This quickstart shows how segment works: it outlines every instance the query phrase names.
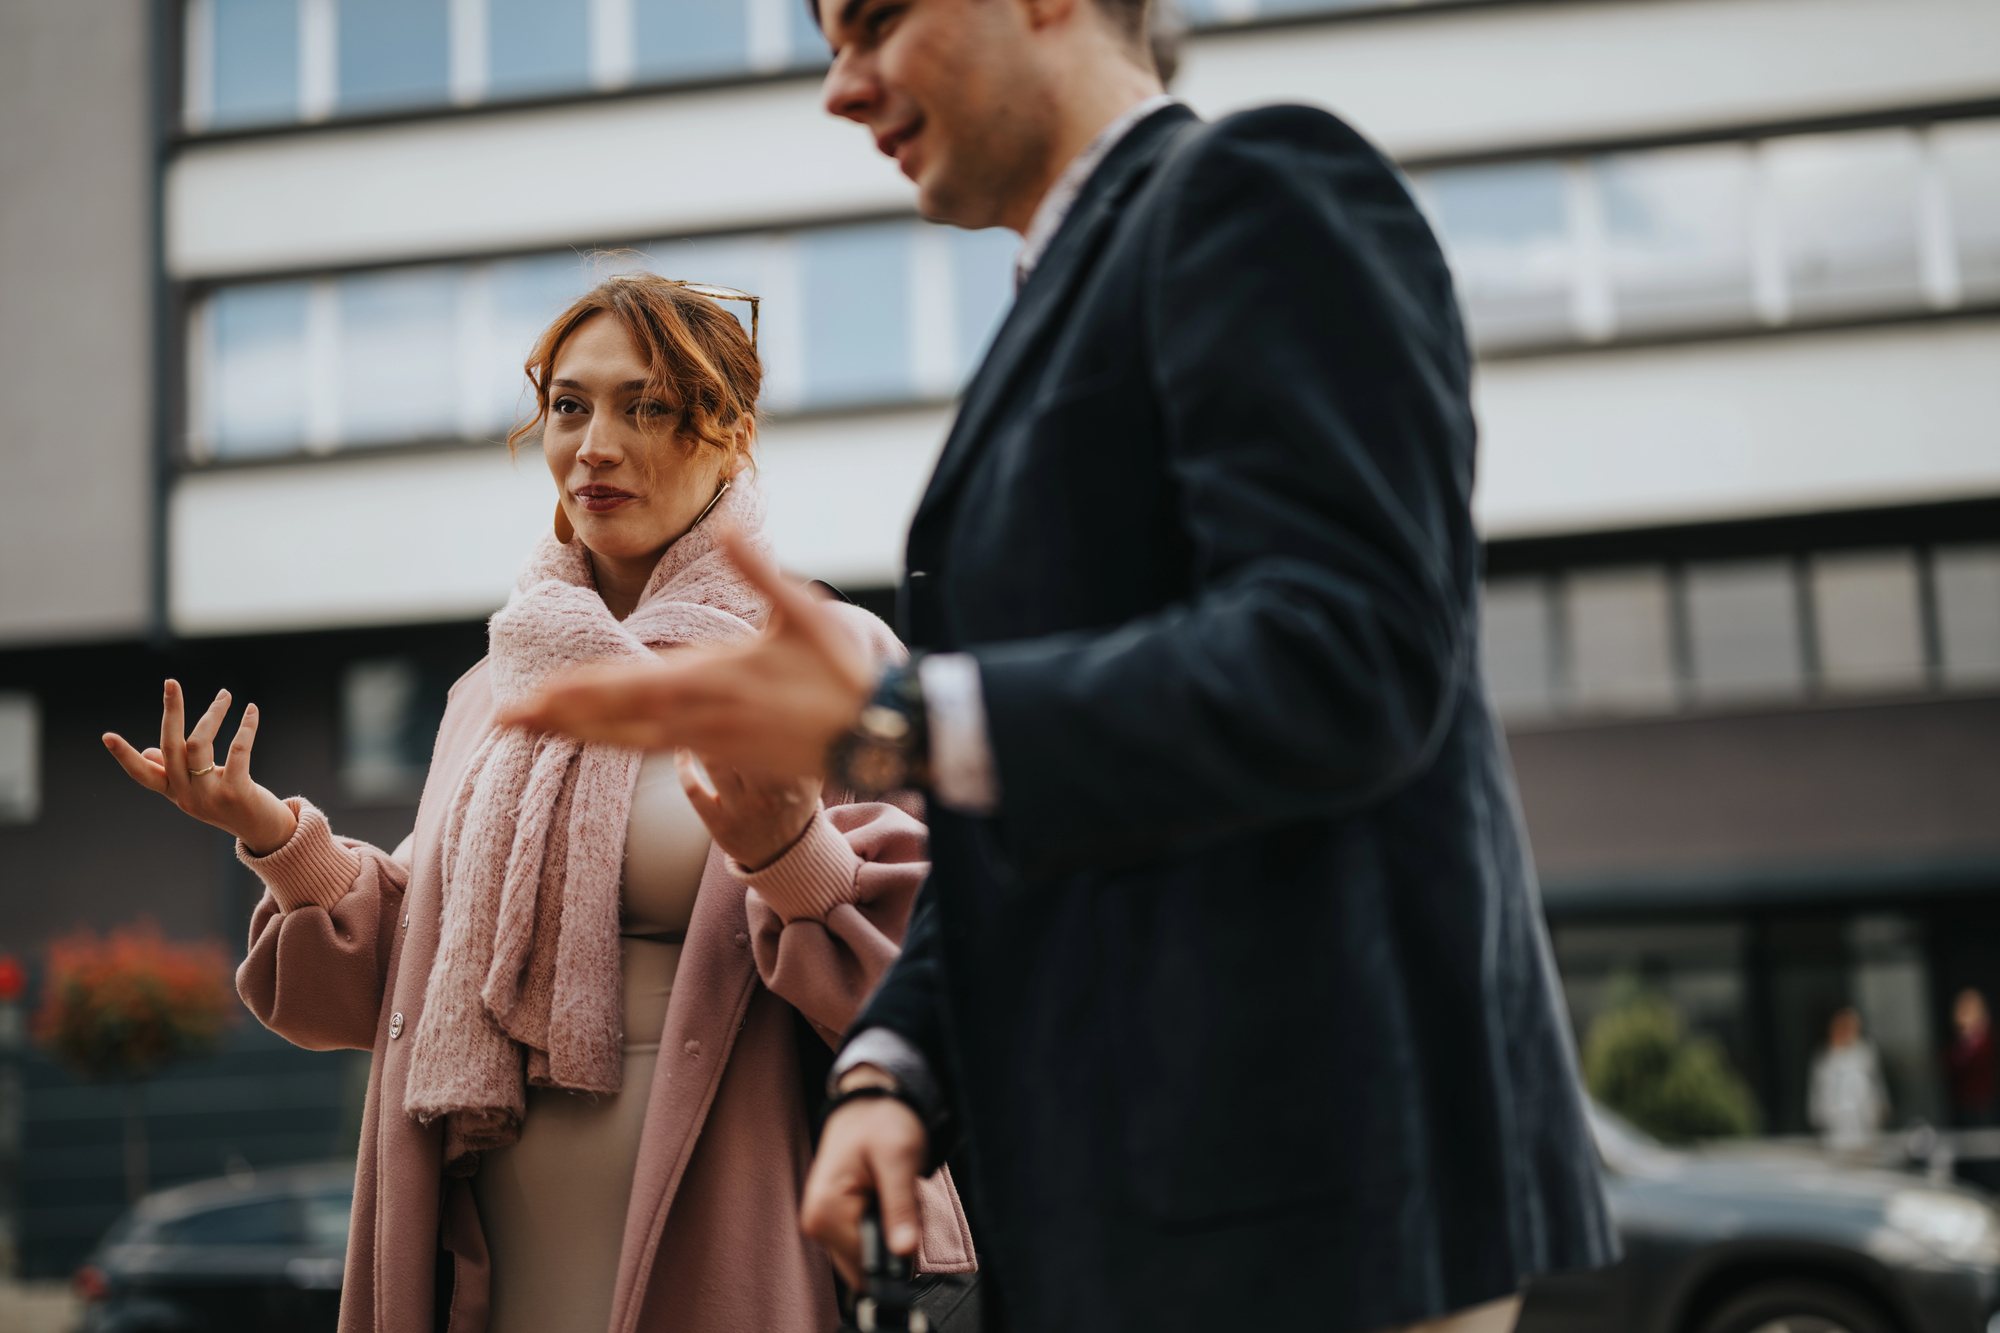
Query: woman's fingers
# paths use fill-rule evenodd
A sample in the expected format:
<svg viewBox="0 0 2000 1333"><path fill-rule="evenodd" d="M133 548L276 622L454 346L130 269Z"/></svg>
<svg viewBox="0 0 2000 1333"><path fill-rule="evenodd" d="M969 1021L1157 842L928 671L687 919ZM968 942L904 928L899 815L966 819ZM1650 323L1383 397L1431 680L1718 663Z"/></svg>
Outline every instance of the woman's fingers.
<svg viewBox="0 0 2000 1333"><path fill-rule="evenodd" d="M182 695L178 682L171 679L165 681L160 748L170 790L177 790L185 778L185 733Z"/></svg>
<svg viewBox="0 0 2000 1333"><path fill-rule="evenodd" d="M250 759L258 727L259 713L256 705L252 703L246 706L230 746L224 770L229 776L247 778Z"/></svg>
<svg viewBox="0 0 2000 1333"><path fill-rule="evenodd" d="M228 690L219 690L215 698L188 734L187 741L188 745L211 746L230 707L231 697ZM204 747L203 753L209 753Z"/></svg>
<svg viewBox="0 0 2000 1333"><path fill-rule="evenodd" d="M101 739L116 762L140 785L158 794L166 794L165 769L151 756L158 753L150 750L142 755L121 737L113 733L106 733Z"/></svg>

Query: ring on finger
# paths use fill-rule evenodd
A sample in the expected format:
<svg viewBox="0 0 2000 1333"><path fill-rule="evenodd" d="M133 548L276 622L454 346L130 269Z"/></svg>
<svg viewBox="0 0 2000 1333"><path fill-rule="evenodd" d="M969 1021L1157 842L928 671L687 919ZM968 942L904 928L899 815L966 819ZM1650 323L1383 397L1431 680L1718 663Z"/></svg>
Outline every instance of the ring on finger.
<svg viewBox="0 0 2000 1333"><path fill-rule="evenodd" d="M188 776L193 777L201 776L214 770L215 765L212 760L207 766L199 769L187 769Z"/></svg>

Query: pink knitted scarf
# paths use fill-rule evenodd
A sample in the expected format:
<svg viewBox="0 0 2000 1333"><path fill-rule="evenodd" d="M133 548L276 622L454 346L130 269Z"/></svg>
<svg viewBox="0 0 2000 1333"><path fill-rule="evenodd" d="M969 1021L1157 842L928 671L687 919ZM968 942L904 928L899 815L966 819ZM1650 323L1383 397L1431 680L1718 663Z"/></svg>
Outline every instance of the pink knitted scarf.
<svg viewBox="0 0 2000 1333"><path fill-rule="evenodd" d="M469 1172L482 1152L518 1139L528 1083L605 1094L620 1089L623 1060L619 925L623 851L641 754L622 748L496 729L479 744L454 794L443 834L441 935L411 1053L404 1111L425 1124L445 1116L447 1169ZM649 660L652 645L729 643L753 635L769 608L717 547L714 535L729 523L762 545L763 497L747 476L733 486L711 516L665 551L632 615L618 622L597 593L583 544L545 535L523 567L511 600L490 622L490 669L496 705L524 700L561 669L592 662Z"/></svg>

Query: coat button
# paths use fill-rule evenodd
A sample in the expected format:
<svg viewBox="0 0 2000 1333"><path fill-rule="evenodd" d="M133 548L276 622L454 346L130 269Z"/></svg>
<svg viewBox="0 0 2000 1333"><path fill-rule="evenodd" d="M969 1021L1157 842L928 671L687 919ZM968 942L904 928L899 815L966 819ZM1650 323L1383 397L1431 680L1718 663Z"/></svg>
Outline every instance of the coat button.
<svg viewBox="0 0 2000 1333"><path fill-rule="evenodd" d="M737 947L743 947L747 945L748 941L748 934L743 932L738 932L734 937L734 942Z"/></svg>
<svg viewBox="0 0 2000 1333"><path fill-rule="evenodd" d="M690 1039L685 1043L684 1048L685 1052L691 1056L697 1056L700 1054L701 1044L699 1040Z"/></svg>
<svg viewBox="0 0 2000 1333"><path fill-rule="evenodd" d="M399 1038L403 1030L404 1024L404 1016L399 1012L392 1013L389 1029L391 1039Z"/></svg>

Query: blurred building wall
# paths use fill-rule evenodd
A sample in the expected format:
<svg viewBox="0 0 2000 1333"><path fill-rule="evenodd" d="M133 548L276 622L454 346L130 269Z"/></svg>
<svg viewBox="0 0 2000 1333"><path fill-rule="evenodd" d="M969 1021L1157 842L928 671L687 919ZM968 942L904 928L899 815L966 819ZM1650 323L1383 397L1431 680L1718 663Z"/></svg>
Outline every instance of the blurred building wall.
<svg viewBox="0 0 2000 1333"><path fill-rule="evenodd" d="M554 498L538 456L500 446L524 406L519 361L540 326L601 273L634 267L758 292L767 376L760 464L780 559L886 607L905 529L966 377L1011 301L1012 236L930 226L864 133L818 110L823 48L797 0L159 0L17 0L0 10L0 361L30 387L0 419L0 944L31 959L52 934L155 914L175 936L238 939L255 886L217 835L127 782L96 743L105 728L146 736L167 674L201 702L222 686L264 708L259 775L326 808L337 829L392 847L410 827L445 689L471 662ZM1329 106L1396 158L1442 238L1477 351L1487 682L1509 730L1571 1012L1580 1032L1633 980L1665 993L1753 1082L1772 1128L1801 1127L1804 1068L1832 1006L1856 1002L1886 1051L1898 1120L1949 1118L1934 1069L1955 987L2000 991L2000 466L2000 7L1987 0L1184 0L1193 27L1177 91L1206 115L1287 99ZM218 1061L179 1071L162 1095L155 1156L168 1180L340 1151L354 1068L243 1026ZM43 1064L29 1078L25 1254L44 1273L71 1265L120 1208L117 1104Z"/></svg>
<svg viewBox="0 0 2000 1333"><path fill-rule="evenodd" d="M147 6L127 0L10 0L0 11L0 355L13 389L0 420L0 643L31 644L141 634L149 618L153 540L152 231L153 201Z"/></svg>

